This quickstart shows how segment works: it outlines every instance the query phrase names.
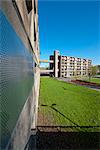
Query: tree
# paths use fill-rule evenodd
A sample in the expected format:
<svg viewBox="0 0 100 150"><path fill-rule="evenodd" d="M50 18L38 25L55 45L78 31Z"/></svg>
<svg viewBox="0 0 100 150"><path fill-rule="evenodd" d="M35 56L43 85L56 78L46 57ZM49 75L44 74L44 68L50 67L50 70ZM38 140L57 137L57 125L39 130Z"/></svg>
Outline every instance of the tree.
<svg viewBox="0 0 100 150"><path fill-rule="evenodd" d="M100 74L100 65L98 65L97 68L97 74Z"/></svg>
<svg viewBox="0 0 100 150"><path fill-rule="evenodd" d="M97 67L96 66L92 66L91 69L92 76L95 76L97 73Z"/></svg>

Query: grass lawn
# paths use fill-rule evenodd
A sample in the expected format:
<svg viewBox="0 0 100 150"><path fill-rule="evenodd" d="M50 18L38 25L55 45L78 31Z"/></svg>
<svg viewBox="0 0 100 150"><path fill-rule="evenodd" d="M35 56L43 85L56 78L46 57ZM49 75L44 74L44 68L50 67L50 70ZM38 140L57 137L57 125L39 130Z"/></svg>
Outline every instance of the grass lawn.
<svg viewBox="0 0 100 150"><path fill-rule="evenodd" d="M68 130L75 131L100 131L100 127L95 127L100 125L100 92L84 87L63 82L64 81L59 81L53 78L43 78L42 76L41 80L40 93L40 98L39 102L40 108L40 113L43 113L47 120L49 120L48 124L53 123L53 125L70 126L72 126L73 127ZM77 127L79 128L73 128L78 125L79 126L93 126L89 128L84 127L84 128Z"/></svg>
<svg viewBox="0 0 100 150"><path fill-rule="evenodd" d="M91 78L90 81L89 80L89 78L85 78L87 79L82 79L86 81L97 83L100 84L100 78Z"/></svg>
<svg viewBox="0 0 100 150"><path fill-rule="evenodd" d="M90 82L99 83L100 85L100 78L92 78L91 77Z"/></svg>

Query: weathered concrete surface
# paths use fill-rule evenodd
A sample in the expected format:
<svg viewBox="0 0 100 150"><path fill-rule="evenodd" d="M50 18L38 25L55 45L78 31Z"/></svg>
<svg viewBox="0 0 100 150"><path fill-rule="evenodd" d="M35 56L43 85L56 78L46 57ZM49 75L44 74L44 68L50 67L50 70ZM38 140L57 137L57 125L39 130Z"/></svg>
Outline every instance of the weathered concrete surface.
<svg viewBox="0 0 100 150"><path fill-rule="evenodd" d="M55 50L57 51L54 51L54 55L50 55L50 60L53 60L54 62L55 63L50 63L50 69L53 69L54 67L54 76L57 77L66 77L64 78L71 77L83 77L88 76L89 72L91 75L91 68L92 60L80 58L65 56L59 55L59 51Z"/></svg>
<svg viewBox="0 0 100 150"><path fill-rule="evenodd" d="M55 72L52 70L45 70L41 69L40 72L41 73L46 73Z"/></svg>
<svg viewBox="0 0 100 150"><path fill-rule="evenodd" d="M34 79L35 77L34 84L34 85L30 94L27 100L21 113L15 128L12 134L12 136L8 144L7 149L12 150L23 150L25 147L32 133L31 129L36 129L38 108L38 100L39 92L40 76L40 72L38 68L36 68L36 73Z"/></svg>
<svg viewBox="0 0 100 150"><path fill-rule="evenodd" d="M12 134L12 136L8 144L7 149L11 150L24 149L24 148L26 144L28 139L29 139L30 135L30 131L33 118L34 106L34 98L33 100L34 92L34 86L33 88L30 95L27 100L21 113L16 126Z"/></svg>
<svg viewBox="0 0 100 150"><path fill-rule="evenodd" d="M25 29L24 29L16 10L11 0L5 1L6 0L1 0L0 3L0 7L7 18L22 41L27 49L31 51L31 53L33 52L32 56L33 56L34 63L36 64L33 71L34 71L34 84L32 90L31 90L24 106L21 112L16 125L14 129L9 142L6 148L6 149L13 150L23 150L25 147L27 143L32 132L31 133L31 129L35 129L36 127L37 122L38 104L39 89L40 79L39 56L40 56L39 47L39 42L38 23L38 16L37 12L34 15L34 7L31 8L33 8L29 15L27 12L25 1L21 0L17 0L15 1L17 5L23 22ZM34 23L35 21L36 37L36 41L34 41ZM37 10L38 4L37 5L37 0L36 1L36 12ZM33 5L33 2L32 3Z"/></svg>

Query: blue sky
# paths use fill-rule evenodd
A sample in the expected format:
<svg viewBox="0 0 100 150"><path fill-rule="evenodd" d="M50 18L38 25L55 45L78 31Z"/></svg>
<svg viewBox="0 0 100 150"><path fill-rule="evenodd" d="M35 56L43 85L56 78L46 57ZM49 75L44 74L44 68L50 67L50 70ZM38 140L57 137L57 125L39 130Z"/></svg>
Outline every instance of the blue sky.
<svg viewBox="0 0 100 150"><path fill-rule="evenodd" d="M100 22L99 17L100 2L98 1L66 1L68 0L63 1L59 1L55 0L56 1L44 0L46 1L40 0L39 3L39 21L40 39L40 43L41 59L48 59L50 54L53 54L53 51L56 49L60 50L61 55L65 55L92 59L94 65L96 64L100 64L100 36L99 38L100 32L100 26L99 28Z"/></svg>

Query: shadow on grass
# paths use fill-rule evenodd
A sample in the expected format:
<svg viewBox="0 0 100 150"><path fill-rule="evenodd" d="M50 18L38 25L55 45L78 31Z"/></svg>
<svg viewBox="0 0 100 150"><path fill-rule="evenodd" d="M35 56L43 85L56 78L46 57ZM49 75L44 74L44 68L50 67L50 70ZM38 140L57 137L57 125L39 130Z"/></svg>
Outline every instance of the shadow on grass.
<svg viewBox="0 0 100 150"><path fill-rule="evenodd" d="M28 149L30 150L34 150L34 142L35 142L34 138L36 138L36 148L38 150L65 150L69 149L74 150L72 149L79 150L83 150L81 149L88 150L86 149L93 150L99 150L100 148L100 134L97 132L51 132L39 131L38 129L36 136L36 137L34 135L30 137L29 144L29 145Z"/></svg>
<svg viewBox="0 0 100 150"><path fill-rule="evenodd" d="M56 104L52 104L51 106L42 104L41 106L49 107L50 108L58 113L63 117L69 121L74 125L70 126L60 126L58 127L69 128L75 128L79 131L80 131L79 128L99 128L100 126L96 125L97 126L81 126L76 123L69 118L65 115L59 111L59 110L54 107ZM48 127L52 127L50 128L55 127L57 126L55 126L45 126ZM42 125L42 127L43 127L43 126Z"/></svg>
<svg viewBox="0 0 100 150"><path fill-rule="evenodd" d="M80 132L70 132L67 130L65 129L70 128L74 128L78 129L85 128L91 128L100 127L98 126L80 126L78 125L67 117L54 107L57 104L52 104L51 106L43 104L40 106L48 107L53 110L60 114L62 116L67 119L74 124L71 126L65 126L59 125L61 126L51 125L37 126L37 132L35 132L35 134L30 136L30 138L26 148L29 150L64 150L83 150L99 150L100 148L100 132L83 132L79 130L78 131ZM34 131L33 129L33 131L32 134Z"/></svg>

